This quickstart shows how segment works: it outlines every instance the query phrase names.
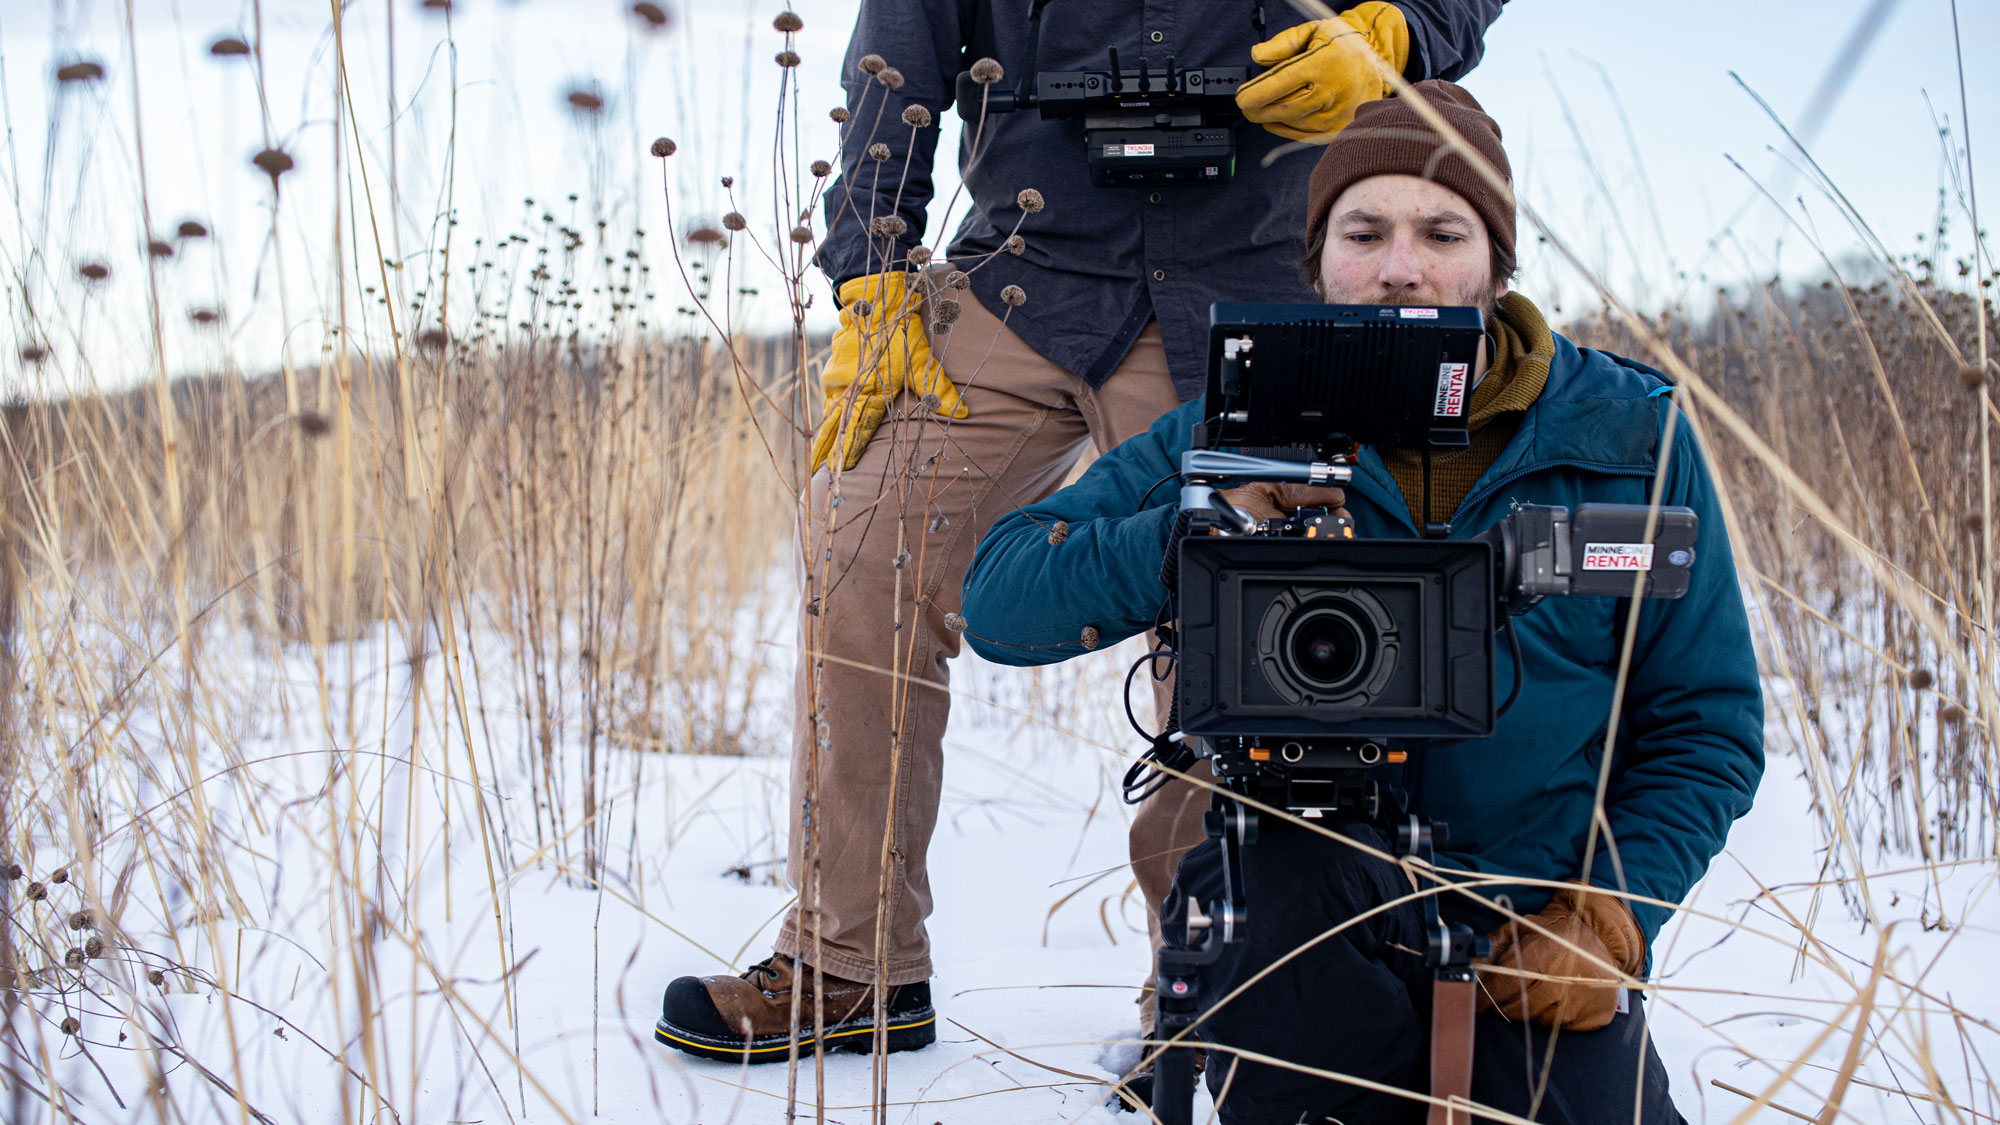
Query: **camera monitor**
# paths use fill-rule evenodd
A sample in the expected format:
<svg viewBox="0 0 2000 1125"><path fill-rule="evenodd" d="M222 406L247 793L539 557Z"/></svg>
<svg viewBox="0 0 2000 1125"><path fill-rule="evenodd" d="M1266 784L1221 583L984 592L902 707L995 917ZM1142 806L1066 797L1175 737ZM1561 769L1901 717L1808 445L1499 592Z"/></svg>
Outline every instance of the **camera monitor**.
<svg viewBox="0 0 2000 1125"><path fill-rule="evenodd" d="M1456 449L1469 444L1467 422L1477 350L1484 331L1482 312L1474 307L1234 303L1212 305L1205 431L1197 434L1195 445L1287 460L1320 459L1362 444L1408 449Z"/></svg>

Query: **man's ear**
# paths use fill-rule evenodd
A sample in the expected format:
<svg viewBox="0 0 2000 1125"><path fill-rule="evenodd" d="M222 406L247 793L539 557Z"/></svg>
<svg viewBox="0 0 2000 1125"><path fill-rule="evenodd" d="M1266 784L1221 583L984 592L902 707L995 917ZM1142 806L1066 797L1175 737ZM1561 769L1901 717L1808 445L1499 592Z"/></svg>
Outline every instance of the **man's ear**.
<svg viewBox="0 0 2000 1125"><path fill-rule="evenodd" d="M1503 278L1495 284L1494 300L1496 304L1509 293L1509 286L1507 280Z"/></svg>

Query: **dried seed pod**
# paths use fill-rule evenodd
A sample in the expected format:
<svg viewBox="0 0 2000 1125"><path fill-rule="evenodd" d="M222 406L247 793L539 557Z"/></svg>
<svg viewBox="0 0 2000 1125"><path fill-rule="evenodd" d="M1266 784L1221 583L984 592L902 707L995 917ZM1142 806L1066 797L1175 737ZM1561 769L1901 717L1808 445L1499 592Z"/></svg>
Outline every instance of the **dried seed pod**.
<svg viewBox="0 0 2000 1125"><path fill-rule="evenodd" d="M804 25L801 18L795 11L785 10L773 19L773 25L776 30L788 34L800 31Z"/></svg>
<svg viewBox="0 0 2000 1125"><path fill-rule="evenodd" d="M1093 626L1085 626L1082 631L1080 641L1085 650L1094 650L1100 642L1100 634L1097 628Z"/></svg>
<svg viewBox="0 0 2000 1125"><path fill-rule="evenodd" d="M86 958L97 959L104 955L106 948L103 938L93 935L86 940L83 948Z"/></svg>
<svg viewBox="0 0 2000 1125"><path fill-rule="evenodd" d="M30 344L21 347L19 354L22 361L31 364L39 364L47 360L50 354L47 348L37 344ZM15 864L13 878L19 878L19 867Z"/></svg>
<svg viewBox="0 0 2000 1125"><path fill-rule="evenodd" d="M202 307L191 309L188 314L189 320L195 325L205 327L215 325L220 319L220 314L216 309Z"/></svg>
<svg viewBox="0 0 2000 1125"><path fill-rule="evenodd" d="M302 435L311 438L321 437L332 431L332 421L326 414L310 411L302 411L295 416L295 421Z"/></svg>
<svg viewBox="0 0 2000 1125"><path fill-rule="evenodd" d="M1023 211L1031 214L1040 212L1044 208L1045 202L1043 196L1038 190L1031 188L1024 188L1017 195L1017 203Z"/></svg>
<svg viewBox="0 0 2000 1125"><path fill-rule="evenodd" d="M281 149L272 148L260 151L252 159L252 164L272 178L275 183L278 178L295 167L295 160Z"/></svg>
<svg viewBox="0 0 2000 1125"><path fill-rule="evenodd" d="M948 288L958 290L966 290L969 286L969 277L965 272L954 269L947 274L944 280L944 285Z"/></svg>
<svg viewBox="0 0 2000 1125"><path fill-rule="evenodd" d="M649 2L641 2L633 5L631 10L635 15L651 28L658 29L666 27L669 22L668 14L660 5Z"/></svg>
<svg viewBox="0 0 2000 1125"><path fill-rule="evenodd" d="M903 85L905 80L903 74L897 69L893 67L884 67L875 77L881 84L890 89L898 89Z"/></svg>
<svg viewBox="0 0 2000 1125"><path fill-rule="evenodd" d="M82 60L59 66L54 75L58 83L65 84L103 80L105 70L101 63L90 60Z"/></svg>
<svg viewBox="0 0 2000 1125"><path fill-rule="evenodd" d="M67 1036L76 1036L80 1031L81 1025L80 1020L73 1016L66 1016L59 1025L63 1034Z"/></svg>
<svg viewBox="0 0 2000 1125"><path fill-rule="evenodd" d="M149 983L155 986L161 986L164 982L164 973L157 969L151 969L146 974L146 978Z"/></svg>
<svg viewBox="0 0 2000 1125"><path fill-rule="evenodd" d="M850 119L850 114L847 108L843 106L836 106L829 110L829 118L836 123L843 123Z"/></svg>
<svg viewBox="0 0 2000 1125"><path fill-rule="evenodd" d="M148 241L147 251L149 256L155 258L172 258L175 252L173 247L169 242L158 239Z"/></svg>
<svg viewBox="0 0 2000 1125"><path fill-rule="evenodd" d="M945 614L944 623L947 629L954 632L963 632L966 627L966 620L960 613L953 612Z"/></svg>
<svg viewBox="0 0 2000 1125"><path fill-rule="evenodd" d="M220 58L248 56L251 52L250 45L243 39L236 37L222 37L212 42L208 48L211 55Z"/></svg>
<svg viewBox="0 0 2000 1125"><path fill-rule="evenodd" d="M898 237L907 232L908 226L907 222L898 215L886 215L875 218L870 225L872 234L878 237Z"/></svg>
<svg viewBox="0 0 2000 1125"><path fill-rule="evenodd" d="M108 280L111 271L108 266L100 262L86 262L78 267L78 274L84 279L93 283Z"/></svg>
<svg viewBox="0 0 2000 1125"><path fill-rule="evenodd" d="M912 267L921 268L927 265L932 260L932 251L927 247L919 245L911 248L907 258Z"/></svg>
<svg viewBox="0 0 2000 1125"><path fill-rule="evenodd" d="M1977 390L1985 380L1984 372L1979 366L1967 364L1959 369L1957 377L1961 386L1969 390Z"/></svg>
<svg viewBox="0 0 2000 1125"><path fill-rule="evenodd" d="M565 100L571 108L583 113L594 114L602 110L605 104L603 97L592 89L576 88L566 92Z"/></svg>
<svg viewBox="0 0 2000 1125"><path fill-rule="evenodd" d="M73 911L67 920L68 927L72 930L80 930L88 928L94 928L94 920L90 910L85 908Z"/></svg>
<svg viewBox="0 0 2000 1125"><path fill-rule="evenodd" d="M1984 519L1982 513L1974 511L1966 514L1963 519L1963 523L1967 531L1974 533L1980 532L1984 525Z"/></svg>
<svg viewBox="0 0 2000 1125"><path fill-rule="evenodd" d="M449 342L448 334L441 328L433 327L424 330L418 334L416 341L420 349L434 353L443 351Z"/></svg>
<svg viewBox="0 0 2000 1125"><path fill-rule="evenodd" d="M69 878L69 874L66 868L59 868L51 874L49 881L55 884L62 884L67 882Z"/></svg>
<svg viewBox="0 0 2000 1125"><path fill-rule="evenodd" d="M794 226L789 236L792 242L802 245L811 243L814 237L810 228L804 225Z"/></svg>
<svg viewBox="0 0 2000 1125"><path fill-rule="evenodd" d="M78 947L73 947L66 952L64 959L65 967L73 970L82 968L85 959L83 950Z"/></svg>
<svg viewBox="0 0 2000 1125"><path fill-rule="evenodd" d="M916 104L912 104L905 107L901 116L905 123L916 128L922 128L930 126L932 122L932 115L926 107Z"/></svg>
<svg viewBox="0 0 2000 1125"><path fill-rule="evenodd" d="M872 53L863 56L858 63L859 69L870 76L876 75L886 68L887 64L881 56Z"/></svg>
<svg viewBox="0 0 2000 1125"><path fill-rule="evenodd" d="M1025 239L1017 233L1007 239L1003 247L1009 253L1017 256L1022 254L1025 249Z"/></svg>
<svg viewBox="0 0 2000 1125"><path fill-rule="evenodd" d="M865 298L859 298L847 304L847 309L857 318L865 318L872 314L873 308L872 302Z"/></svg>
<svg viewBox="0 0 2000 1125"><path fill-rule="evenodd" d="M976 61L969 70L974 80L983 85L989 85L1004 78L1004 67L994 59L986 56Z"/></svg>
<svg viewBox="0 0 2000 1125"><path fill-rule="evenodd" d="M885 143L877 142L867 148L867 154L870 158L879 162L888 160L890 153L890 149Z"/></svg>
<svg viewBox="0 0 2000 1125"><path fill-rule="evenodd" d="M742 214L733 211L728 213L723 217L722 224L727 231L738 232L747 229L747 219Z"/></svg>
<svg viewBox="0 0 2000 1125"><path fill-rule="evenodd" d="M1928 689L1935 683L1934 674L1928 669L1919 667L1911 670L1908 676L1909 683L1912 688L1920 691Z"/></svg>
<svg viewBox="0 0 2000 1125"><path fill-rule="evenodd" d="M675 152L677 147L675 142L665 136L656 138L651 144L650 151L653 156L663 158L670 156Z"/></svg>
<svg viewBox="0 0 2000 1125"><path fill-rule="evenodd" d="M711 246L718 245L727 240L723 232L711 226L703 225L691 230L686 237L687 242L696 246Z"/></svg>
<svg viewBox="0 0 2000 1125"><path fill-rule="evenodd" d="M775 62L782 68L793 68L800 65L801 59L797 52L790 50L785 50L775 54Z"/></svg>
<svg viewBox="0 0 2000 1125"><path fill-rule="evenodd" d="M1018 285L1010 284L1002 288L999 295L1004 303L1011 307L1018 307L1025 303L1026 298L1025 291Z"/></svg>
<svg viewBox="0 0 2000 1125"><path fill-rule="evenodd" d="M1050 530L1047 540L1050 546L1057 546L1065 542L1069 534L1070 526L1066 521L1057 521Z"/></svg>
<svg viewBox="0 0 2000 1125"><path fill-rule="evenodd" d="M734 181L733 176L727 176L720 177L720 184L725 190L733 187ZM603 226L603 222L600 222L599 226Z"/></svg>
<svg viewBox="0 0 2000 1125"><path fill-rule="evenodd" d="M1939 710L1939 720L1948 725L1957 725L1963 721L1965 716L1962 708L1955 704L1947 704Z"/></svg>
<svg viewBox="0 0 2000 1125"><path fill-rule="evenodd" d="M958 301L947 298L942 298L934 302L932 311L934 323L948 325L954 323L961 314L962 308Z"/></svg>
<svg viewBox="0 0 2000 1125"><path fill-rule="evenodd" d="M828 161L821 159L812 162L810 166L810 170L813 176L817 178L822 178L826 176L830 173L832 166Z"/></svg>
<svg viewBox="0 0 2000 1125"><path fill-rule="evenodd" d="M5 878L9 881L17 881L24 876L24 871L21 865L17 863L11 863L6 865L4 872Z"/></svg>
<svg viewBox="0 0 2000 1125"><path fill-rule="evenodd" d="M200 239L208 236L209 230L205 225L198 221L189 219L182 221L177 227L176 232L177 236L185 240Z"/></svg>
<svg viewBox="0 0 2000 1125"><path fill-rule="evenodd" d="M44 901L47 896L47 888L42 882L34 881L27 886L26 897L32 901Z"/></svg>

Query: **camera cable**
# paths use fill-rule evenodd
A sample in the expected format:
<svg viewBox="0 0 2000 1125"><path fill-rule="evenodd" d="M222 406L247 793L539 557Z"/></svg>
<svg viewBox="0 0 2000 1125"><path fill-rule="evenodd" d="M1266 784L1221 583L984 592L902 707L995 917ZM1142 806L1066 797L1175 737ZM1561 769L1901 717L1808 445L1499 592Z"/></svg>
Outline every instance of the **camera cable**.
<svg viewBox="0 0 2000 1125"><path fill-rule="evenodd" d="M1179 655L1171 649L1160 648L1147 652L1132 664L1125 679L1124 690L1125 714L1134 731L1150 743L1148 749L1128 768L1122 783L1123 800L1128 804L1137 805L1170 783L1176 773L1185 772L1197 760L1194 752L1183 740L1174 711L1178 708L1171 708L1164 729L1157 733L1148 731L1138 719L1132 707L1130 691L1140 669L1159 661L1176 663Z"/></svg>
<svg viewBox="0 0 2000 1125"><path fill-rule="evenodd" d="M1523 655L1513 615L1509 614L1503 622L1503 629L1507 636L1513 668L1513 680L1507 697L1496 712L1496 719L1506 715L1519 696L1524 679Z"/></svg>

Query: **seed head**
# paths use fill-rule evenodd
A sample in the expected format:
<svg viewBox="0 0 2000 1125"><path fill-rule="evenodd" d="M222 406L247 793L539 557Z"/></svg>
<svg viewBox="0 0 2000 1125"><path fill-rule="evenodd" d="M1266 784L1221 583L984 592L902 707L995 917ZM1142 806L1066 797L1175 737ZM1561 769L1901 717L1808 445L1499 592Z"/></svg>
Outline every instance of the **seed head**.
<svg viewBox="0 0 2000 1125"><path fill-rule="evenodd" d="M432 327L424 330L417 335L416 341L420 349L433 353L442 352L449 342L448 334L444 329L437 327Z"/></svg>
<svg viewBox="0 0 2000 1125"><path fill-rule="evenodd" d="M93 935L86 940L83 949L85 956L92 959L103 957L105 950L105 943L101 937Z"/></svg>
<svg viewBox="0 0 2000 1125"><path fill-rule="evenodd" d="M650 151L653 156L663 158L670 156L675 152L677 147L674 141L666 137L658 137L651 144Z"/></svg>
<svg viewBox="0 0 2000 1125"><path fill-rule="evenodd" d="M801 60L799 55L794 51L787 49L776 54L775 59L778 66L785 68L793 68L798 66Z"/></svg>
<svg viewBox="0 0 2000 1125"><path fill-rule="evenodd" d="M9 863L4 870L4 876L9 881L17 881L24 876L24 871L20 864L16 863Z"/></svg>
<svg viewBox="0 0 2000 1125"><path fill-rule="evenodd" d="M691 230L686 237L689 243L696 246L712 246L721 244L727 239L723 232L711 226L704 225Z"/></svg>
<svg viewBox="0 0 2000 1125"><path fill-rule="evenodd" d="M871 221L871 232L878 237L898 237L907 231L908 223L898 215L879 216Z"/></svg>
<svg viewBox="0 0 2000 1125"><path fill-rule="evenodd" d="M59 1025L62 1033L67 1036L76 1036L80 1031L81 1025L79 1020L73 1016L66 1016Z"/></svg>
<svg viewBox="0 0 2000 1125"><path fill-rule="evenodd" d="M101 63L91 60L80 60L58 67L55 75L58 83L65 84L100 81L105 75L105 70Z"/></svg>
<svg viewBox="0 0 2000 1125"><path fill-rule="evenodd" d="M259 152L252 159L252 164L272 178L274 185L278 178L295 167L294 159L281 149L271 148Z"/></svg>
<svg viewBox="0 0 2000 1125"><path fill-rule="evenodd" d="M317 438L328 434L332 428L332 422L325 414L309 411L302 411L294 417L301 434L310 438Z"/></svg>
<svg viewBox="0 0 2000 1125"><path fill-rule="evenodd" d="M969 70L974 80L983 85L988 85L1000 81L1004 76L1004 67L993 58L985 57L976 61Z"/></svg>
<svg viewBox="0 0 2000 1125"><path fill-rule="evenodd" d="M924 128L930 126L932 122L931 112L924 106L916 104L912 104L905 107L902 113L902 120L907 124L915 128Z"/></svg>
<svg viewBox="0 0 2000 1125"><path fill-rule="evenodd" d="M871 315L873 308L872 302L865 298L859 298L845 306L857 319L864 319Z"/></svg>
<svg viewBox="0 0 2000 1125"><path fill-rule="evenodd" d="M726 214L722 220L723 225L726 230L734 232L744 231L747 227L747 219L742 214L733 211Z"/></svg>
<svg viewBox="0 0 2000 1125"><path fill-rule="evenodd" d="M32 901L44 901L47 896L47 888L42 882L32 881L28 886L26 894L28 899Z"/></svg>
<svg viewBox="0 0 2000 1125"><path fill-rule="evenodd" d="M68 882L69 874L66 868L58 868L50 877L50 883L63 884Z"/></svg>
<svg viewBox="0 0 2000 1125"><path fill-rule="evenodd" d="M146 978L149 983L155 986L161 986L164 982L164 976L163 972L157 969L151 969L146 974Z"/></svg>
<svg viewBox="0 0 2000 1125"><path fill-rule="evenodd" d="M1011 284L1002 288L999 295L1003 302L1011 307L1019 307L1025 303L1026 297L1025 291L1018 285Z"/></svg>
<svg viewBox="0 0 2000 1125"><path fill-rule="evenodd" d="M31 364L40 364L48 358L50 353L47 348L36 344L30 344L22 347L19 354L23 362ZM21 878L21 870L19 865L11 865L9 878L16 879Z"/></svg>
<svg viewBox="0 0 2000 1125"><path fill-rule="evenodd" d="M64 960L66 967L73 970L82 968L85 959L83 950L78 947L72 947L66 952Z"/></svg>
<svg viewBox="0 0 2000 1125"><path fill-rule="evenodd" d="M890 153L890 149L885 143L877 142L868 147L867 153L870 158L879 162L888 160Z"/></svg>
<svg viewBox="0 0 2000 1125"><path fill-rule="evenodd" d="M1948 725L1956 725L1962 722L1965 716L1962 708L1955 704L1946 704L1939 710L1939 720Z"/></svg>
<svg viewBox="0 0 2000 1125"><path fill-rule="evenodd" d="M944 619L944 624L951 632L963 632L966 627L966 621L962 615L954 612L946 615Z"/></svg>
<svg viewBox="0 0 2000 1125"><path fill-rule="evenodd" d="M94 919L90 910L86 908L74 911L67 920L68 927L72 930L80 930L88 928L94 928Z"/></svg>
<svg viewBox="0 0 2000 1125"><path fill-rule="evenodd" d="M934 412L941 408L942 402L941 397L933 392L927 392L918 400L925 411Z"/></svg>
<svg viewBox="0 0 2000 1125"><path fill-rule="evenodd" d="M863 56L858 63L859 69L870 76L877 75L888 66L881 56L872 53Z"/></svg>
<svg viewBox="0 0 2000 1125"><path fill-rule="evenodd" d="M102 282L108 279L110 275L109 267L102 262L85 262L78 267L78 274L87 281L95 283Z"/></svg>
<svg viewBox="0 0 2000 1125"><path fill-rule="evenodd" d="M604 98L594 90L583 88L574 88L566 93L565 100L571 108L585 114L596 114L604 108Z"/></svg>
<svg viewBox="0 0 2000 1125"><path fill-rule="evenodd" d="M1919 667L1912 670L1909 674L1908 680L1911 687L1916 690L1922 691L1931 688L1935 682L1934 674L1928 669Z"/></svg>
<svg viewBox="0 0 2000 1125"><path fill-rule="evenodd" d="M148 242L148 255L155 258L171 258L174 254L174 247L166 240L154 239Z"/></svg>
<svg viewBox="0 0 2000 1125"><path fill-rule="evenodd" d="M848 110L843 106L836 106L829 110L829 118L836 123L844 123L849 120L850 114Z"/></svg>
<svg viewBox="0 0 2000 1125"><path fill-rule="evenodd" d="M1094 650L1100 642L1100 632L1095 626L1085 626L1082 631L1080 641L1086 650Z"/></svg>
<svg viewBox="0 0 2000 1125"><path fill-rule="evenodd" d="M933 314L934 324L947 325L954 323L961 314L962 308L958 301L944 297L934 303Z"/></svg>
<svg viewBox="0 0 2000 1125"><path fill-rule="evenodd" d="M813 241L813 233L810 228L804 225L799 225L792 229L789 236L792 242L801 245L806 245Z"/></svg>
<svg viewBox="0 0 2000 1125"><path fill-rule="evenodd" d="M1025 249L1025 239L1017 233L1009 237L1004 244L1004 249L1009 253L1017 256L1022 254Z"/></svg>
<svg viewBox="0 0 2000 1125"><path fill-rule="evenodd" d="M198 220L183 220L177 227L177 236L185 240L200 239L208 237L209 229Z"/></svg>
<svg viewBox="0 0 2000 1125"><path fill-rule="evenodd" d="M773 27L780 32L788 34L800 31L804 25L800 16L795 11L787 10L782 12L773 19Z"/></svg>
<svg viewBox="0 0 2000 1125"><path fill-rule="evenodd" d="M250 54L251 48L245 40L237 37L222 37L212 42L209 47L209 53L214 57L222 58L246 56Z"/></svg>
<svg viewBox="0 0 2000 1125"><path fill-rule="evenodd" d="M876 76L877 80L886 87L890 89L898 89L903 85L905 80L900 70L893 67L884 67Z"/></svg>
<svg viewBox="0 0 2000 1125"><path fill-rule="evenodd" d="M1984 525L1984 519L1981 513L1977 511L1973 511L1966 514L1963 520L1964 525L1967 531L1977 533L1981 531Z"/></svg>
<svg viewBox="0 0 2000 1125"><path fill-rule="evenodd" d="M220 319L220 313L212 308L202 307L191 309L188 314L189 320L195 325L205 327L215 325Z"/></svg>
<svg viewBox="0 0 2000 1125"><path fill-rule="evenodd" d="M1985 379L1984 372L1979 366L1968 364L1960 368L1957 375L1960 385L1969 390L1977 390Z"/></svg>
<svg viewBox="0 0 2000 1125"><path fill-rule="evenodd" d="M813 161L810 167L810 171L815 178L822 178L829 174L831 170L831 165L828 161L821 159Z"/></svg>
<svg viewBox="0 0 2000 1125"><path fill-rule="evenodd" d="M1066 541L1070 531L1070 525L1065 521L1057 521L1051 529L1046 541L1052 546L1057 546Z"/></svg>
<svg viewBox="0 0 2000 1125"><path fill-rule="evenodd" d="M932 257L932 251L927 247L919 245L911 248L907 258L911 267L922 268L929 263Z"/></svg>
<svg viewBox="0 0 2000 1125"><path fill-rule="evenodd" d="M962 271L954 269L947 274L944 280L944 284L948 289L963 290L969 288L969 276Z"/></svg>
<svg viewBox="0 0 2000 1125"><path fill-rule="evenodd" d="M663 29L669 24L668 13L659 5L648 1L633 4L631 11L651 29Z"/></svg>
<svg viewBox="0 0 2000 1125"><path fill-rule="evenodd" d="M1027 188L1020 191L1017 196L1017 203L1024 212L1032 214L1040 212L1044 207L1044 198L1038 190L1031 188Z"/></svg>

